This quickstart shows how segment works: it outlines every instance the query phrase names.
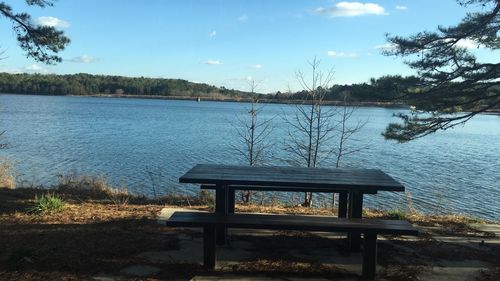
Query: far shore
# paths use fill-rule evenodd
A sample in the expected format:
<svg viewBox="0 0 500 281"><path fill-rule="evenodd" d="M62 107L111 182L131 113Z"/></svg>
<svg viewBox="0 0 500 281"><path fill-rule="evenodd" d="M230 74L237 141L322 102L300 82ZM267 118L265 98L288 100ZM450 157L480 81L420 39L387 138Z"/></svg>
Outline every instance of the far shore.
<svg viewBox="0 0 500 281"><path fill-rule="evenodd" d="M78 95L74 95L70 94L66 95L53 95L31 94L1 93L0 94L27 95L46 96L60 96L83 97L110 98L121 98L144 99L178 100L195 101L231 102L252 103L252 98L232 97L214 97L192 96L169 96L147 95L126 95L104 94ZM410 109L410 105L396 102L382 102L373 101L369 102L348 102L347 106L366 107L394 108L397 109ZM307 101L301 100L266 99L258 99L258 103L281 104L290 105L307 103ZM490 109L481 114L500 115L500 108L498 109ZM343 101L324 101L323 105L342 105Z"/></svg>
<svg viewBox="0 0 500 281"><path fill-rule="evenodd" d="M205 101L228 102L239 102L248 103L252 102L252 98L243 98L239 97L235 98L229 97L198 97L188 96L190 97L182 96L167 96L145 95L122 95L100 94L96 94L94 95L84 95L91 97L123 98L133 98L154 99L177 100ZM409 106L402 103L380 102L349 102L348 105L351 106L374 107L397 108L409 108ZM301 104L308 101L300 100L266 99L258 99L259 103L289 104ZM323 104L328 105L340 105L343 101L324 101ZM78 95L67 95L70 96L80 96Z"/></svg>

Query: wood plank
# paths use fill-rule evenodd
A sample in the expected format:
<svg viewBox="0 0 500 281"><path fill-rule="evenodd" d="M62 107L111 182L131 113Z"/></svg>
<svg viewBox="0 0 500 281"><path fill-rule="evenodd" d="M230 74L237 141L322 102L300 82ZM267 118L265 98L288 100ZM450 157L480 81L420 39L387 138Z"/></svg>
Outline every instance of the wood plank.
<svg viewBox="0 0 500 281"><path fill-rule="evenodd" d="M404 186L382 171L374 169L337 169L315 168L291 167L274 167L236 166L225 165L199 164L180 177L179 182L184 183L214 184L237 185L266 186L300 187L313 188L323 188L333 190L345 190L358 189L394 191L404 191Z"/></svg>
<svg viewBox="0 0 500 281"><path fill-rule="evenodd" d="M230 190L241 190L264 191L291 192L309 192L328 193L332 193L347 192L351 189L347 188L341 189L340 187L318 188L305 187L281 186L265 186L257 185L259 186L245 185L229 185L226 187ZM377 194L377 190L370 188L362 189L364 188L359 188L355 189L365 194ZM211 184L203 184L199 187L202 189L211 190L215 190L218 186Z"/></svg>
<svg viewBox="0 0 500 281"><path fill-rule="evenodd" d="M320 216L277 215L255 214L230 214L224 215L213 213L185 212L175 212L167 222L167 226L194 227L204 227L208 225L217 226L223 226L231 228L265 229L288 230L313 231L324 231L345 232L360 231L364 233L393 234L408 235L417 235L419 231L406 221L370 219L348 219Z"/></svg>

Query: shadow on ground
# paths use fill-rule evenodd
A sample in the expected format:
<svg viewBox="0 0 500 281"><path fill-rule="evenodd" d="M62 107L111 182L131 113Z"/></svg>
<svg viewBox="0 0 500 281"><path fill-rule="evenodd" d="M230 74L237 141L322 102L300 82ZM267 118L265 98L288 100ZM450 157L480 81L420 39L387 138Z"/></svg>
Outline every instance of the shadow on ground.
<svg viewBox="0 0 500 281"><path fill-rule="evenodd" d="M37 194L45 192L40 190L10 191L0 190L0 280L191 280L298 280L307 278L317 280L358 280L361 272L361 254L347 252L343 234L231 230L230 243L226 246L218 248L218 263L216 271L206 271L201 267L202 253L202 235L199 229L177 229L164 227L164 220L158 220L158 214L171 214L173 209L162 210L164 206L148 202L143 204L114 204L106 200L93 201L79 198L75 193L68 196L66 207L63 212L36 216L26 213L32 203L31 199ZM474 226L468 224L444 222L437 220L433 222L416 223L423 233L419 238L384 236L379 242L378 280L470 280L474 281L499 280L500 243L498 235L499 226L494 224ZM197 209L207 209L206 205Z"/></svg>

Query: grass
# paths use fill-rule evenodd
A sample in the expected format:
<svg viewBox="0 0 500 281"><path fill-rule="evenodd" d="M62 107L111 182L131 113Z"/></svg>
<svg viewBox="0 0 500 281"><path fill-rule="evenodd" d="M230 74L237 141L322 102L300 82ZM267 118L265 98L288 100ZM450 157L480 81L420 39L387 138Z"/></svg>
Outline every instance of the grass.
<svg viewBox="0 0 500 281"><path fill-rule="evenodd" d="M0 188L5 188L12 189L16 187L16 183L14 173L13 174L13 169L11 164L8 160L4 159L0 159Z"/></svg>
<svg viewBox="0 0 500 281"><path fill-rule="evenodd" d="M408 214L404 211L397 209L393 210L390 210L386 212L386 216L388 219L397 220L408 220Z"/></svg>
<svg viewBox="0 0 500 281"><path fill-rule="evenodd" d="M40 195L41 196L36 195L34 201L34 205L28 209L28 213L32 214L37 215L48 213L55 213L63 211L65 207L65 202L59 197L53 194L48 193Z"/></svg>

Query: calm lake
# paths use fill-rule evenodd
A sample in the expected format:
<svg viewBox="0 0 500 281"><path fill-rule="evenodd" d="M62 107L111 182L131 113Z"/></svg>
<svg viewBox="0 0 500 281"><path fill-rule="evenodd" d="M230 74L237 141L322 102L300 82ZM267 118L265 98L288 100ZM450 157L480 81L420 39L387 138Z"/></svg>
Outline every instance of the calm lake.
<svg viewBox="0 0 500 281"><path fill-rule="evenodd" d="M19 184L48 186L57 182L57 175L72 172L84 175L106 175L111 184L125 186L132 192L153 195L153 185L158 194L176 193L193 194L199 191L198 186L178 184L178 177L198 163L244 164L243 159L232 146L242 145L236 131L238 117L245 118L250 104L243 103L111 98L34 96L1 94L0 99L1 130L5 132L2 142L9 143L9 148L0 151L1 155L13 161ZM397 120L391 116L397 109L364 107L357 110L351 122L367 120L366 124L351 143L352 147L368 147L360 152L346 156L340 166L348 167L379 168L405 184L415 206L422 211L464 213L500 221L500 115L482 115L455 129L439 133L405 144L384 140L381 134L388 123ZM273 143L266 165L286 165L287 156L283 151L287 138L283 115L292 115L296 107L288 105L264 104L259 118L272 119L273 130L268 139ZM406 203L407 197L399 193L382 192L376 195L366 195L366 207L389 208L402 208ZM322 166L334 166L333 161L323 161Z"/></svg>

